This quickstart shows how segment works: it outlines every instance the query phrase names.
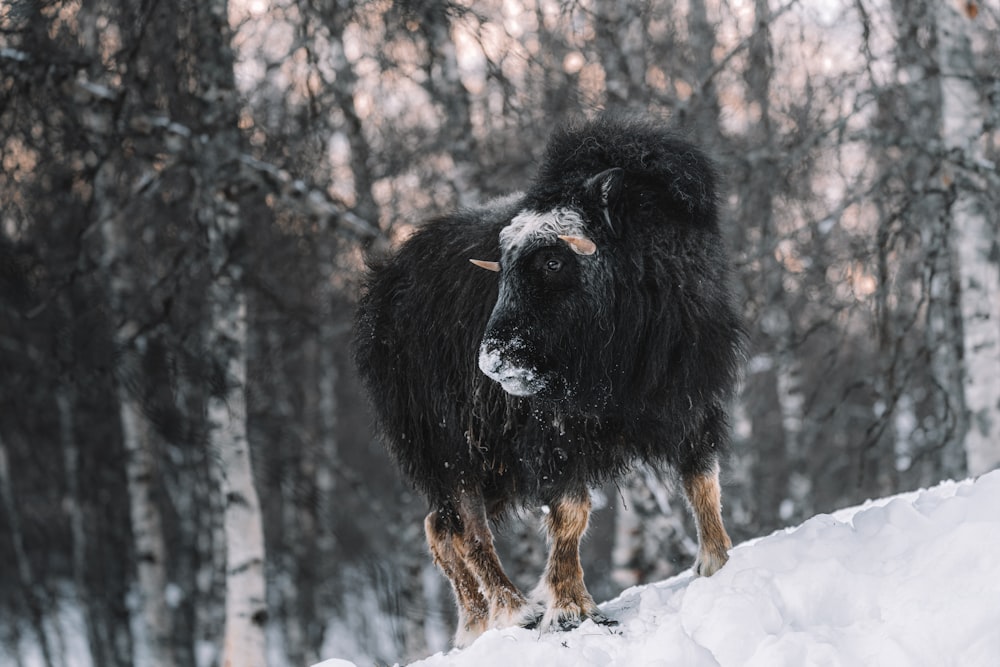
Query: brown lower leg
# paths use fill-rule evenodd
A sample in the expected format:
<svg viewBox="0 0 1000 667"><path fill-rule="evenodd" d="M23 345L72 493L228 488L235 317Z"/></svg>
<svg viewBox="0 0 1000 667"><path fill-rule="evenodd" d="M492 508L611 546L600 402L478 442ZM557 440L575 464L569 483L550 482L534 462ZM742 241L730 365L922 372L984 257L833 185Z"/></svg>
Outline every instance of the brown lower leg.
<svg viewBox="0 0 1000 667"><path fill-rule="evenodd" d="M453 540L454 547L468 567L479 581L489 605L491 624L503 626L517 622L521 619L515 618L526 604L526 599L506 575L494 547L492 532L489 527L484 504L481 498L464 494L458 504L459 515L463 523L463 531L461 535L456 535Z"/></svg>
<svg viewBox="0 0 1000 667"><path fill-rule="evenodd" d="M452 534L441 527L437 512L432 512L425 518L425 532L434 562L447 576L452 585L459 613L459 628L456 634L456 645L463 645L486 630L489 616L489 605L479 590L479 582L463 561L454 546Z"/></svg>
<svg viewBox="0 0 1000 667"><path fill-rule="evenodd" d="M710 576L724 565L728 559L728 551L732 546L731 541L724 527L721 514L721 491L718 464L709 472L684 475L683 484L686 495L696 519L699 541L699 555L695 567L697 575Z"/></svg>
<svg viewBox="0 0 1000 667"><path fill-rule="evenodd" d="M597 612L596 606L585 585L579 553L579 544L588 524L591 505L587 494L581 496L563 497L551 506L547 521L547 527L550 543L549 556L539 593L546 598L547 606L543 623L561 622L577 623L585 617L593 615Z"/></svg>

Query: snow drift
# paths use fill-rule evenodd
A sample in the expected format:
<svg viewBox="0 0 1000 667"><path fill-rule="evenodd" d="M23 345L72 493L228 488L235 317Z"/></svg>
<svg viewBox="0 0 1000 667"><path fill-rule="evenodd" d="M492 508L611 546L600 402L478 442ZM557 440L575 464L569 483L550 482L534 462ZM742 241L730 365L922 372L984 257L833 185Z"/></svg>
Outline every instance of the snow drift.
<svg viewBox="0 0 1000 667"><path fill-rule="evenodd" d="M651 667L752 666L926 666L958 665L974 667L1000 664L1000 469L974 480L944 483L928 490L902 494L807 520L803 524L734 547L729 563L711 578L693 578L689 572L658 583L631 588L600 608L621 623L609 629L588 621L572 632L543 634L519 628L489 631L465 650L440 653L412 665L422 667L569 667L614 665ZM320 665L346 667L352 663L333 659Z"/></svg>

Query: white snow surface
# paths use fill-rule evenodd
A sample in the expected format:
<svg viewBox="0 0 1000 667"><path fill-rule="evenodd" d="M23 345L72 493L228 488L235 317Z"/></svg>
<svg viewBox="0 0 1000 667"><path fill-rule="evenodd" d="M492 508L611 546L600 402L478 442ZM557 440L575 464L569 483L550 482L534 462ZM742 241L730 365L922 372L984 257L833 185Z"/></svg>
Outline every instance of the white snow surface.
<svg viewBox="0 0 1000 667"><path fill-rule="evenodd" d="M734 547L729 563L710 578L693 578L689 571L659 583L633 587L600 607L621 624L611 629L588 621L573 631L546 633L517 628L488 631L465 650L453 650L413 663L413 667L570 667L619 665L628 667L805 666L942 666L983 667L1000 665L1000 470L963 482L945 482L933 488L868 502L864 505L814 517L799 525ZM327 662L320 665L350 666L347 661Z"/></svg>

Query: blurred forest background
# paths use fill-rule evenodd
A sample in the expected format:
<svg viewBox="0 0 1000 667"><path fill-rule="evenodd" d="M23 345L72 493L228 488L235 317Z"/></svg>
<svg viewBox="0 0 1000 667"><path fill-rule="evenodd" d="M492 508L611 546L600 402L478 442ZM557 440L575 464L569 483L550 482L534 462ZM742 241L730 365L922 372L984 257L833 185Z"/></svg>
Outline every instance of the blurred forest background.
<svg viewBox="0 0 1000 667"><path fill-rule="evenodd" d="M736 542L863 499L986 471L1000 463L1000 12L996 1L924 0L408 0L3 0L0 17L0 662L13 665L208 666L230 657L237 664L305 665L326 656L390 665L445 648L454 624L450 591L425 552L421 519L428 508L404 485L374 437L347 351L364 252L397 245L423 219L526 186L553 124L603 108L643 109L672 121L717 159L725 179L725 224L752 346L743 392L734 409L734 452L723 474L726 523ZM640 470L620 486L595 491L596 510L584 554L589 586L598 600L689 567L695 546L686 509L653 474ZM502 528L502 554L515 581L530 588L544 564L537 514Z"/></svg>

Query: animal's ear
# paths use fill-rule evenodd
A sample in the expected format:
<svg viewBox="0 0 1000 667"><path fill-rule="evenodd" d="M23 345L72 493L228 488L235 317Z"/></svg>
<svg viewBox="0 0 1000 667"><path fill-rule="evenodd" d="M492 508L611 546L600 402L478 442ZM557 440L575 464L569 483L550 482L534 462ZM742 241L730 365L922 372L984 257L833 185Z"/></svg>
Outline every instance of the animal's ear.
<svg viewBox="0 0 1000 667"><path fill-rule="evenodd" d="M585 183L585 188L587 192L600 207L605 222L613 232L617 232L614 222L620 216L616 215L619 202L622 192L624 180L624 170L615 166L589 178Z"/></svg>

